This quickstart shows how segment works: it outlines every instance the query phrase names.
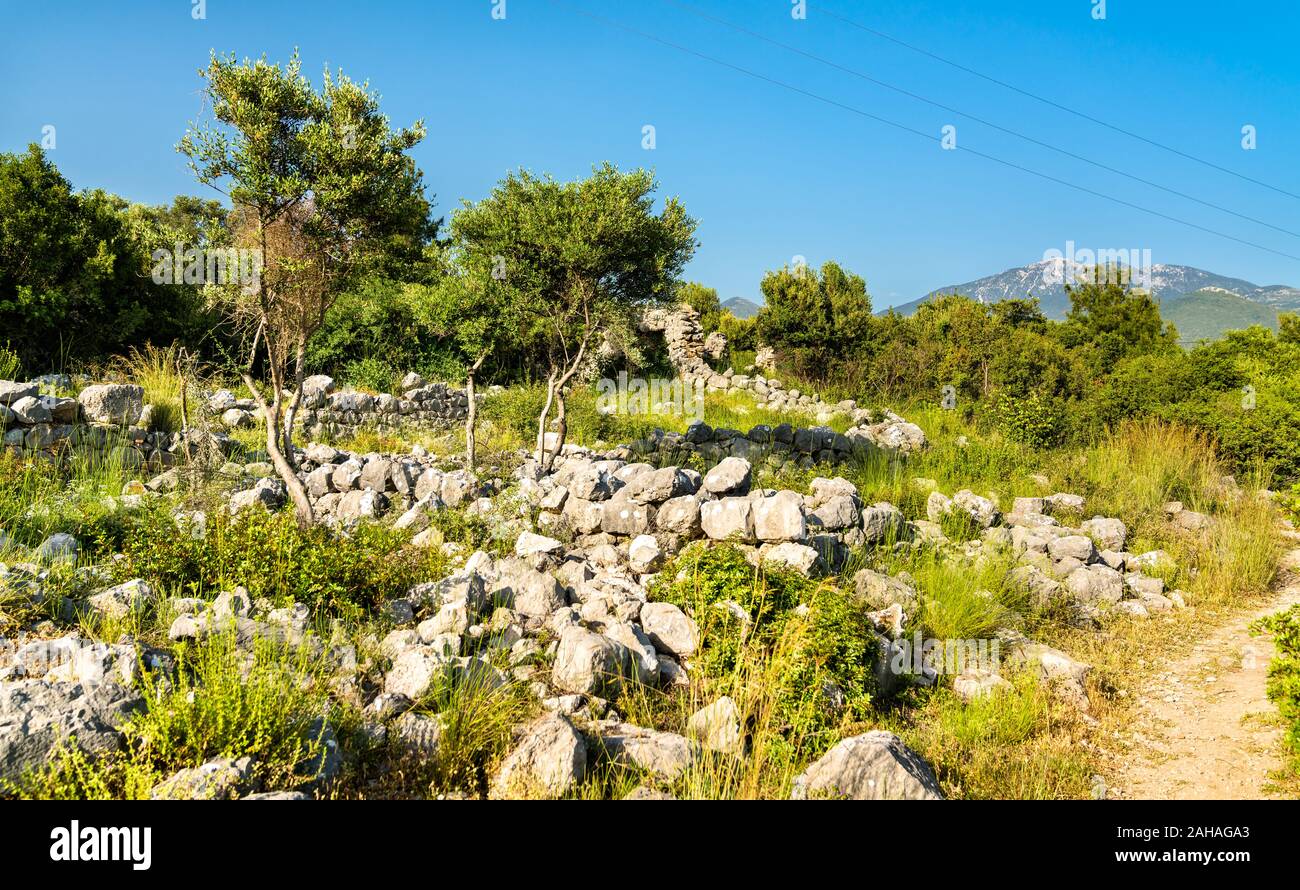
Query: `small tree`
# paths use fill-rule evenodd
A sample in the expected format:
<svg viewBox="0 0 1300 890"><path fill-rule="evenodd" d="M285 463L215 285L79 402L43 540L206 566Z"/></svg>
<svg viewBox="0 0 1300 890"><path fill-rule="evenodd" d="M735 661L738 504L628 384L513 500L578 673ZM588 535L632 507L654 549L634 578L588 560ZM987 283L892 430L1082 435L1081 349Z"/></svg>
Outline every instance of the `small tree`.
<svg viewBox="0 0 1300 890"><path fill-rule="evenodd" d="M503 263L492 257L470 251L456 250L450 258L450 266L437 285L431 289L427 311L432 327L453 346L465 366L467 409L465 427L467 468L474 470L476 463L476 425L477 417L476 384L485 362L519 340L521 327L526 321L515 293L504 284Z"/></svg>
<svg viewBox="0 0 1300 890"><path fill-rule="evenodd" d="M1132 289L1128 270L1113 266L1094 266L1089 277L1081 283L1065 286L1071 302L1071 308L1062 331L1062 340L1069 346L1092 346L1099 354L1099 370L1109 369L1120 358L1131 355L1169 351L1176 348L1178 336L1174 326L1162 320L1159 304L1144 290Z"/></svg>
<svg viewBox="0 0 1300 890"><path fill-rule="evenodd" d="M511 311L500 316L500 324L517 325L520 338L547 357L547 396L538 420L537 457L548 471L567 437L565 394L602 332L630 328L634 314L642 308L671 299L680 272L693 254L695 224L676 198L668 198L659 214L653 212L654 177L644 169L621 173L608 163L596 168L590 178L564 183L524 171L509 175L479 204L466 203L454 216L450 227L457 249L481 293L490 293ZM546 449L546 434L552 408L557 436L555 448ZM489 287L481 277L487 272L493 286Z"/></svg>
<svg viewBox="0 0 1300 890"><path fill-rule="evenodd" d="M834 360L845 358L869 339L872 326L871 301L862 278L846 271L835 262L826 262L819 273L806 267L786 268L766 273L760 284L765 303L753 320L760 342L790 355L800 373L823 380Z"/></svg>
<svg viewBox="0 0 1300 890"><path fill-rule="evenodd" d="M368 85L326 73L319 93L302 75L296 51L287 67L214 55L202 74L216 123L190 126L177 148L187 156L198 181L226 194L234 206L231 229L236 247L257 251L261 271L252 281L237 281L209 288L244 336L244 359L239 373L265 416L268 454L291 495L301 524L313 522L311 503L293 467L292 426L302 395L306 347L336 296L387 254L418 251L435 231L419 173L407 151L424 138L423 123L392 131ZM269 382L265 391L254 377L260 358ZM285 387L291 372L295 385L287 405Z"/></svg>

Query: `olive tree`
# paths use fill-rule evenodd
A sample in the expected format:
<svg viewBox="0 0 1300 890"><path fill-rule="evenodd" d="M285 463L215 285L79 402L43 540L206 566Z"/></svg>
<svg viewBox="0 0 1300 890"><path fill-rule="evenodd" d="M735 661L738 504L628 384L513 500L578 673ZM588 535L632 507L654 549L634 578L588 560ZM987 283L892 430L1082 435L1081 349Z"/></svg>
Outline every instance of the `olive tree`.
<svg viewBox="0 0 1300 890"><path fill-rule="evenodd" d="M235 325L243 341L239 372L265 417L267 453L293 499L300 524L313 522L312 507L293 465L292 425L303 396L304 361L308 344L337 296L383 259L398 253L417 253L435 230L420 173L407 152L426 135L422 121L401 129L391 128L368 84L326 72L319 91L303 76L296 52L287 66L214 54L201 74L213 120L191 125L178 145L199 181L225 194L233 206L231 229L235 246L257 256L259 272L248 280L209 283L208 290ZM264 385L253 375L259 370L266 376ZM292 395L285 393L292 376Z"/></svg>
<svg viewBox="0 0 1300 890"><path fill-rule="evenodd" d="M512 346L517 346L526 318L514 294L505 284L502 264L492 257L453 248L446 256L447 263L437 283L427 289L426 317L434 331L452 348L464 367L467 410L465 421L466 466L472 471L476 464L476 429L477 415L476 384L486 362L495 357L499 361Z"/></svg>
<svg viewBox="0 0 1300 890"><path fill-rule="evenodd" d="M693 254L695 224L677 198L667 198L656 214L654 174L640 169L624 173L605 162L587 178L564 183L522 170L507 176L488 197L477 203L466 202L453 216L450 233L469 274L508 311L500 314L501 323L514 327L521 341L546 358L546 399L538 419L537 458L549 471L567 436L565 393L597 345L596 338L615 329L628 330L640 309L671 300L680 273ZM554 408L555 446L547 449L546 432Z"/></svg>

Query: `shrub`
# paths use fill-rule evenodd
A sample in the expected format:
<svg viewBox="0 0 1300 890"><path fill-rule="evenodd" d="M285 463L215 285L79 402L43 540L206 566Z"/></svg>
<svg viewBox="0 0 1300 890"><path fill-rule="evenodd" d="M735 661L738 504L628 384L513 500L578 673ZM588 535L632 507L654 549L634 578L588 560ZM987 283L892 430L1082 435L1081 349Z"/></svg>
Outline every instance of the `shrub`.
<svg viewBox="0 0 1300 890"><path fill-rule="evenodd" d="M398 369L388 361L374 356L368 356L350 361L344 364L342 374L345 382L357 388L377 393L390 393L396 390L400 375Z"/></svg>
<svg viewBox="0 0 1300 890"><path fill-rule="evenodd" d="M232 635L219 635L198 646L179 646L174 673L144 673L140 681L146 709L123 724L123 750L91 758L70 741L58 749L46 767L0 789L0 794L36 799L145 799L156 784L179 770L196 767L212 759L251 757L249 787L264 790L284 790L299 787L316 778L322 765L330 706L324 662L306 649L290 649L259 640L250 652L236 646Z"/></svg>
<svg viewBox="0 0 1300 890"><path fill-rule="evenodd" d="M259 641L253 645L251 666L231 635L219 635L198 646L178 647L175 676L167 683L155 674L144 673L145 712L125 725L124 734L133 760L160 775L200 764L215 757L252 757L255 782L269 790L288 788L315 777L306 767L321 758L329 702L323 661L306 647L294 650Z"/></svg>
<svg viewBox="0 0 1300 890"><path fill-rule="evenodd" d="M771 757L786 760L823 751L838 739L837 730L846 722L866 717L874 688L873 673L877 642L859 607L833 587L806 579L796 573L774 568L755 569L737 547L696 545L687 548L658 577L668 579L652 588L651 598L673 603L692 614L701 628L701 649L692 664L720 694L731 694L746 708L762 715L768 731L780 737L780 745L765 739Z"/></svg>
<svg viewBox="0 0 1300 890"><path fill-rule="evenodd" d="M1294 774L1300 775L1300 606L1293 606L1289 609L1264 619L1259 624L1260 629L1272 633L1278 653L1269 667L1267 689L1268 696L1275 703L1286 726L1285 744L1291 755L1290 768Z"/></svg>
<svg viewBox="0 0 1300 890"><path fill-rule="evenodd" d="M337 616L358 616L401 594L415 583L440 578L446 571L445 558L438 548L411 549L407 532L365 522L345 537L319 525L301 530L290 511L268 512L254 507L231 519L220 507L207 512L203 538L179 532L175 519L162 507L147 510L136 517L123 545L123 557L113 568L119 578L141 577L163 588L191 595L208 595L236 585L244 585L254 597L263 596L280 603L299 601Z"/></svg>
<svg viewBox="0 0 1300 890"><path fill-rule="evenodd" d="M999 431L1012 440L1036 448L1045 448L1059 444L1063 439L1066 427L1061 407L1051 399L1034 392L1020 397L1002 394L994 399L991 410Z"/></svg>

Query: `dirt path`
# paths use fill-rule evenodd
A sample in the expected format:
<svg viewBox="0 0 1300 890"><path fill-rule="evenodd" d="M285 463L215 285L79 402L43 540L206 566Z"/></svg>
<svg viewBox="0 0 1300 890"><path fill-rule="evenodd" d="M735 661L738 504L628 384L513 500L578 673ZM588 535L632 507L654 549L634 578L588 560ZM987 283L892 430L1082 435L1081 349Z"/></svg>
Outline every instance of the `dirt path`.
<svg viewBox="0 0 1300 890"><path fill-rule="evenodd" d="M1113 796L1125 799L1253 799L1278 797L1270 776L1282 766L1278 754L1282 730L1276 719L1276 711L1265 692L1267 669L1275 650L1270 637L1252 635L1249 629L1254 620L1300 602L1300 550L1293 550L1285 561L1283 579L1270 603L1233 619L1201 640L1192 651L1154 675L1143 693L1143 702L1132 735L1134 744Z"/></svg>

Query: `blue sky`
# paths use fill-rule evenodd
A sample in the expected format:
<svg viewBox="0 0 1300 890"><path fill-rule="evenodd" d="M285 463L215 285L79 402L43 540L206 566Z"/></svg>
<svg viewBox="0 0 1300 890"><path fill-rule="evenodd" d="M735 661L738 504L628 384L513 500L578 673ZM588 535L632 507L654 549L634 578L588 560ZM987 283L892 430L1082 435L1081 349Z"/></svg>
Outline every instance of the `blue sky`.
<svg viewBox="0 0 1300 890"><path fill-rule="evenodd" d="M77 188L102 187L134 200L162 203L178 192L202 193L173 146L200 109L198 70L213 50L283 60L298 46L313 77L327 64L370 81L395 124L425 118L430 138L414 151L441 213L484 195L507 170L520 166L572 179L602 160L655 168L664 193L679 195L698 221L701 246L688 274L730 296L757 298L761 273L803 255L814 265L833 258L865 277L878 308L1040 258L1051 248L1150 248L1154 262L1183 263L1260 283L1300 285L1300 263L1016 171L959 150L971 148L1247 241L1300 257L1300 239L1124 179L906 97L690 13L688 6L1040 140L1283 228L1300 231L1300 201L1150 147L830 19L823 8L1136 133L1300 195L1300 66L1295 62L1300 3L1107 0L1105 20L1093 19L1093 0L809 1L806 21L791 18L791 1L507 0L505 20L492 19L493 0L378 2L207 0L205 20L191 17L191 0L0 2L0 151L17 151L55 125L54 160ZM581 9L937 137L945 124L956 124L958 151L580 15ZM1241 127L1257 127L1258 149L1241 149ZM656 149L642 149L642 127L655 126Z"/></svg>

